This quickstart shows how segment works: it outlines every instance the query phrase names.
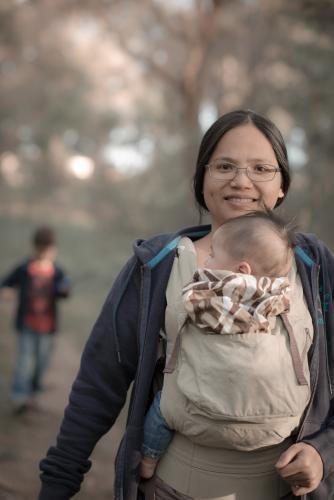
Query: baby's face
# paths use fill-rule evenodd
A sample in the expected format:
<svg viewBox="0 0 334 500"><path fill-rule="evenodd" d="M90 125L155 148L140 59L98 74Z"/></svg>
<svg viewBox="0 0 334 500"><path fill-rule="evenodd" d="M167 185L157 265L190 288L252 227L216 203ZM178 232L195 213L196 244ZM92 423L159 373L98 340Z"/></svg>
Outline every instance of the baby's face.
<svg viewBox="0 0 334 500"><path fill-rule="evenodd" d="M56 257L57 251L56 247L52 245L42 250L38 250L38 249L35 250L35 254L38 259L53 261L54 261Z"/></svg>
<svg viewBox="0 0 334 500"><path fill-rule="evenodd" d="M237 263L225 249L224 251L224 246L222 243L223 237L222 239L221 235L217 237L215 233L213 236L209 255L204 264L206 268L213 269L229 270L234 272L238 272Z"/></svg>

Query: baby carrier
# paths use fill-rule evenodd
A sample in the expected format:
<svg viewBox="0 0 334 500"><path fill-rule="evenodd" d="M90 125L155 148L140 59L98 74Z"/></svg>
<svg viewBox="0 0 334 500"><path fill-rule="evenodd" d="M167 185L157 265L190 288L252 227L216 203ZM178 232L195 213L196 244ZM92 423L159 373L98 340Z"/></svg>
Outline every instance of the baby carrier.
<svg viewBox="0 0 334 500"><path fill-rule="evenodd" d="M262 278L225 271L200 270L196 272L191 283L182 289L182 300L178 302L178 331L168 355L161 401L161 410L168 424L197 443L208 446L245 450L251 450L281 442L296 430L309 399L309 373L307 363L307 333L301 324L297 325L299 346L289 316L290 290L288 278Z"/></svg>

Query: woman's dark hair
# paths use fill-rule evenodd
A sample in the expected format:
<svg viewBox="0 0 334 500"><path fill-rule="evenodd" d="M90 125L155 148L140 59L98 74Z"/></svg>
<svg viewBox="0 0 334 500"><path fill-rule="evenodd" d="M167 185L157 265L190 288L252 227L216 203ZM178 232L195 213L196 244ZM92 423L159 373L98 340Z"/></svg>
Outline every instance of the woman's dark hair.
<svg viewBox="0 0 334 500"><path fill-rule="evenodd" d="M228 131L238 126L249 123L254 125L269 141L274 151L279 167L280 167L283 181L282 188L285 195L288 191L291 180L287 152L283 137L274 123L267 118L251 110L236 110L223 115L208 129L204 136L200 145L193 182L195 197L197 203L201 209L208 210L204 199L203 190L204 177L206 168L219 141ZM279 198L276 203L276 206L280 205L284 198Z"/></svg>

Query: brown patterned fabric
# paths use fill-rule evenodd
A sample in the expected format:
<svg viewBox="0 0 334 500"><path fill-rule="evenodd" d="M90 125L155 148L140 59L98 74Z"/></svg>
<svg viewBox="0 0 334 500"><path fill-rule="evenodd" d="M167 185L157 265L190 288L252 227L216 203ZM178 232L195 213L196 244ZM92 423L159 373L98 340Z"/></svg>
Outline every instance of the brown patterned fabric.
<svg viewBox="0 0 334 500"><path fill-rule="evenodd" d="M205 330L205 333L222 334L236 334L257 332L270 333L269 316L277 316L289 310L289 281L287 277L270 278L266 277L257 278L252 275L235 273L228 271L200 269L194 273L193 281L183 288L182 293L183 303L189 318L201 329Z"/></svg>

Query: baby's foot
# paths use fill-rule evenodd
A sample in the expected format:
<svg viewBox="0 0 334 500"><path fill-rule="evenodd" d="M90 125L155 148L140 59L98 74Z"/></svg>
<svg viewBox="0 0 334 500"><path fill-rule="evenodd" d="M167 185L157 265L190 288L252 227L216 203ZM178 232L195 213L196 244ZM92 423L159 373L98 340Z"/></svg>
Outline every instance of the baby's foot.
<svg viewBox="0 0 334 500"><path fill-rule="evenodd" d="M152 477L154 473L158 460L149 457L143 456L141 462L141 476L146 479L148 479Z"/></svg>

